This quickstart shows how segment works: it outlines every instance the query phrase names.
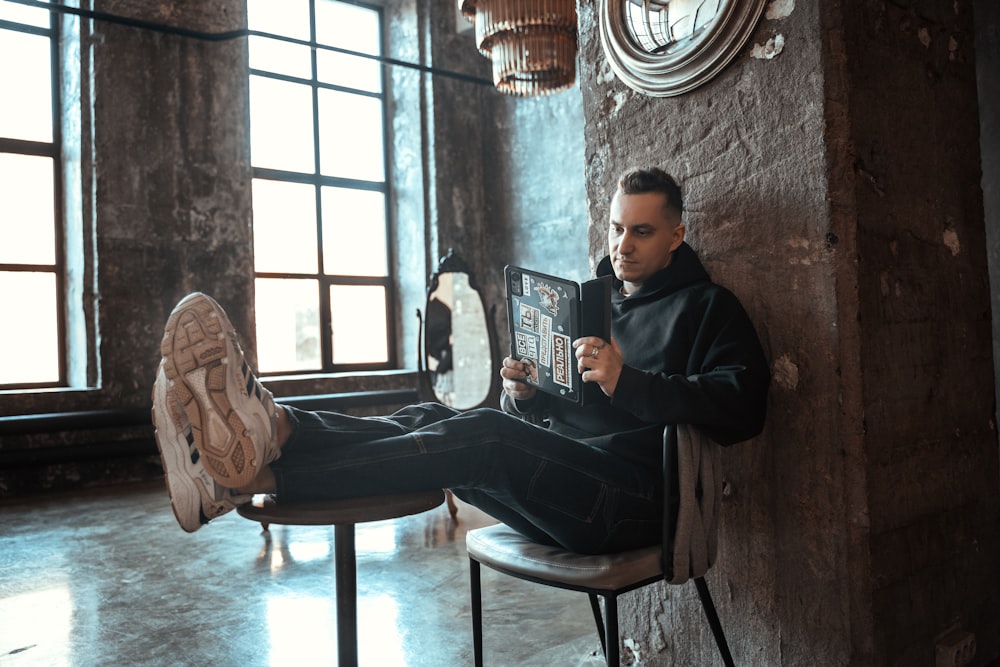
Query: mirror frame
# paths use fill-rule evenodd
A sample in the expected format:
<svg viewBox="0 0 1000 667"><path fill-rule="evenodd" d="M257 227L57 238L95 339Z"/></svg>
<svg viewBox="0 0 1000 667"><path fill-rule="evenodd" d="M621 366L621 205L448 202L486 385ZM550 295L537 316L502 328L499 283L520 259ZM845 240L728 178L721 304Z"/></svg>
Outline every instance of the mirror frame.
<svg viewBox="0 0 1000 667"><path fill-rule="evenodd" d="M766 0L720 0L720 13L710 26L673 53L651 53L639 45L625 19L625 7L626 3L643 4L638 0L599 0L599 26L601 42L607 61L618 78L632 89L653 97L666 97L684 94L706 83L718 74L738 53L748 41L755 30L766 5ZM660 0L655 4L662 5L669 4Z"/></svg>
<svg viewBox="0 0 1000 667"><path fill-rule="evenodd" d="M441 275L447 273L463 273L467 276L470 289L478 295L483 308L484 324L487 330L490 364L493 374L489 381L489 388L485 397L478 404L465 408L456 408L465 411L484 407L499 408L501 387L499 377L498 336L495 324L496 303L487 307L476 278L466 262L457 255L453 248L449 248L447 254L440 259L437 267L429 277L425 295L424 310L417 308L418 326L417 354L418 374L418 393L421 400L441 402L435 393L430 371L427 366L426 324L425 319L426 308L430 298L439 286Z"/></svg>

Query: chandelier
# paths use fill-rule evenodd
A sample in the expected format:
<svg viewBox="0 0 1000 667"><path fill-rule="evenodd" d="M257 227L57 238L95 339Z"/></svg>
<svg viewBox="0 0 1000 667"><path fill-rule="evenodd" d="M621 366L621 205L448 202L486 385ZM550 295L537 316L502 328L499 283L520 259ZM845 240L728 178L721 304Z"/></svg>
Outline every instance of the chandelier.
<svg viewBox="0 0 1000 667"><path fill-rule="evenodd" d="M574 84L576 71L577 31L576 0L459 0L461 13L475 25L477 47L481 54L491 60L494 85L503 93L520 96L540 96L562 91Z"/></svg>

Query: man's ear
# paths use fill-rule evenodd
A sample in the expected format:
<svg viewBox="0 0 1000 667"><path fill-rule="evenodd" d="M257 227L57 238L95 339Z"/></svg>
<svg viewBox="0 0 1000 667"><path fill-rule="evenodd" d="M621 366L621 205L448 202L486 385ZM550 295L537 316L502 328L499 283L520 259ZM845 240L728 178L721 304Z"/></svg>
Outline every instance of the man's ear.
<svg viewBox="0 0 1000 667"><path fill-rule="evenodd" d="M685 237L686 229L684 225L679 222L672 231L673 237L671 245L671 251L676 251L682 243Z"/></svg>

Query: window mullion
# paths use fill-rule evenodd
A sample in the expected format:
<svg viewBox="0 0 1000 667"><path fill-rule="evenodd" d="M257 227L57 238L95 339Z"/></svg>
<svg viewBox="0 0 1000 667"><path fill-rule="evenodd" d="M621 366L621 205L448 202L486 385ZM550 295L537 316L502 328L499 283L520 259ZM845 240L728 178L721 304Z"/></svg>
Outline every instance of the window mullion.
<svg viewBox="0 0 1000 667"><path fill-rule="evenodd" d="M388 216L388 163L384 145L389 125L385 117L385 73L380 83L364 76L366 66L357 71L330 55L333 43L375 53L380 47L372 38L383 40L381 12L360 3L308 0L291 22L275 15L268 0L250 0L249 27L261 46L247 74L262 93L252 100L251 117L260 108L261 147L252 163L255 181L254 220L273 245L259 246L255 272L265 299L272 299L272 317L263 316L258 303L258 334L274 345L273 362L260 370L267 373L328 372L394 366L396 357L383 351L377 337L391 334L393 284L387 258L392 258ZM267 114L286 98L272 97L280 103L270 108L264 91L288 91L284 115ZM290 137L299 159L285 159L280 150L282 137ZM280 322L291 313L298 317L294 335ZM375 163L375 140L381 141L383 164ZM294 46L283 50L266 41L273 38ZM381 127L373 128L370 112L382 115ZM315 255L308 255L310 243L315 243ZM358 244L359 253L350 253L352 243ZM288 242L283 248L276 243L283 238ZM331 17L348 17L343 24ZM273 35L265 29L272 25L276 28ZM310 149L314 163L307 164ZM385 301L385 312L376 304ZM363 7L359 12L348 5Z"/></svg>
<svg viewBox="0 0 1000 667"><path fill-rule="evenodd" d="M66 274L67 262L65 236L65 212L63 204L65 200L65 154L63 136L64 117L63 112L63 88L61 44L59 39L50 39L51 51L51 63L53 138L53 151L56 157L53 161L53 217L56 265L55 277L56 281L57 328L58 354L59 384L64 387L67 383L67 360L72 352L68 347L71 342L67 334L68 303L66 299L67 279ZM50 29L53 36L61 35L61 14L57 12L50 12Z"/></svg>
<svg viewBox="0 0 1000 667"><path fill-rule="evenodd" d="M318 273L317 284L317 293L320 321L320 347L322 370L327 371L332 370L333 364L332 339L332 316L329 295L329 284L326 275L324 252L322 189L321 181L322 175L319 116L318 60L316 46L317 40L316 11L315 0L310 0L310 45L312 105L314 164L314 192L316 208L316 245Z"/></svg>

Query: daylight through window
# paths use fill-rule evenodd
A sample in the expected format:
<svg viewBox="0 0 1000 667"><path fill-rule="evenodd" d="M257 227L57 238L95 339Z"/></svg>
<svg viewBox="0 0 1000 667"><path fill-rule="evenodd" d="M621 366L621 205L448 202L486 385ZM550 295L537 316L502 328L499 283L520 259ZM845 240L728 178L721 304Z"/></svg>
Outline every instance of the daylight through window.
<svg viewBox="0 0 1000 667"><path fill-rule="evenodd" d="M388 226L383 74L380 62L345 52L381 55L382 34L380 9L332 0L249 0L250 112L258 365L262 374L333 371L391 367L394 362L391 321L392 303Z"/></svg>
<svg viewBox="0 0 1000 667"><path fill-rule="evenodd" d="M0 85L5 101L0 104L0 312L12 314L8 323L0 328L0 387L56 386L64 381L63 349L61 344L62 312L60 243L60 149L58 83L57 16L44 9L0 1L0 64ZM14 324L30 322L31 327Z"/></svg>

